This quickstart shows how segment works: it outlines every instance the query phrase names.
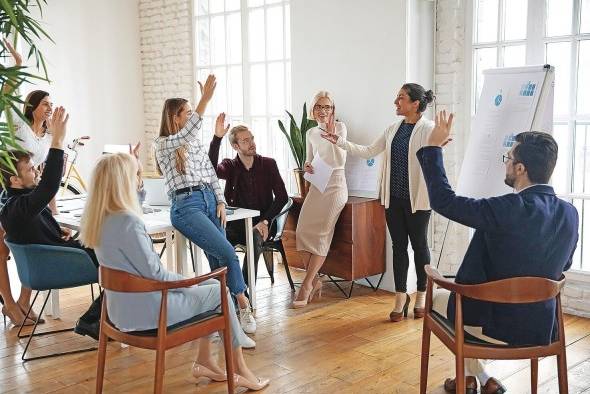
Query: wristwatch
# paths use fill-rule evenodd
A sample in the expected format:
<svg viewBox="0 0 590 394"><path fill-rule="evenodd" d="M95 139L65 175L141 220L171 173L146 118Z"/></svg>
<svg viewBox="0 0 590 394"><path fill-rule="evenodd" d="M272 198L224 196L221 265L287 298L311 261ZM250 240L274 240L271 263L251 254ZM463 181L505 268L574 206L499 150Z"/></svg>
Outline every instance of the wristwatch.
<svg viewBox="0 0 590 394"><path fill-rule="evenodd" d="M263 221L262 219L262 223L267 226L268 226L269 223L268 220L264 219Z"/></svg>

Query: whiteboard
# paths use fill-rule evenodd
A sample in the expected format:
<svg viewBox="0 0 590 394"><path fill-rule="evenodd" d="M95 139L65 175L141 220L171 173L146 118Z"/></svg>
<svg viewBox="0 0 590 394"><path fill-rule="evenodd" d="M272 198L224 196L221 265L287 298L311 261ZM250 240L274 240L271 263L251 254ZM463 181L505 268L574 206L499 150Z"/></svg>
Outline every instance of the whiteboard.
<svg viewBox="0 0 590 394"><path fill-rule="evenodd" d="M457 194L475 198L485 198L509 193L513 190L504 184L505 168L502 157L511 147L517 134L524 131L542 131L551 133L553 125L554 68L546 65L485 70L483 86L465 155L463 161L457 187Z"/></svg>

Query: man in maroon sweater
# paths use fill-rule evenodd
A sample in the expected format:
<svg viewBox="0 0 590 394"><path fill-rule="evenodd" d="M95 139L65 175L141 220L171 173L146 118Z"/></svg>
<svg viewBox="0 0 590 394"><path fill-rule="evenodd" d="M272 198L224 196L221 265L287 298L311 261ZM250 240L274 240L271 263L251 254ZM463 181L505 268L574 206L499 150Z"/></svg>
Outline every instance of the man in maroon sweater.
<svg viewBox="0 0 590 394"><path fill-rule="evenodd" d="M288 195L274 159L261 156L256 153L256 145L251 131L245 126L236 126L229 130L229 125L224 127L225 119L225 114L221 113L216 120L215 133L210 144L209 156L219 178L226 180L224 194L229 205L244 208L261 211L261 215L253 219L254 228L253 232L254 246L255 272L257 272L258 261L261 251L261 244L276 232L276 228L269 228L272 220L282 209L288 201ZM227 238L232 245L245 244L246 239L245 228L241 221L232 221L227 224L226 232ZM220 146L223 136L229 131L229 142L238 155L233 159L225 159L218 164ZM247 264L244 264L242 271L246 284L248 284Z"/></svg>

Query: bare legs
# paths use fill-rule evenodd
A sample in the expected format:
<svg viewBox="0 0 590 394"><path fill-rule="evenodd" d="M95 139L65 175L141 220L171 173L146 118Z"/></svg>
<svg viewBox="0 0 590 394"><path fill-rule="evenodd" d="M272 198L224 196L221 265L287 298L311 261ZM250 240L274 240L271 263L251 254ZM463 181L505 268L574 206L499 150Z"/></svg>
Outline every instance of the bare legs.
<svg viewBox="0 0 590 394"><path fill-rule="evenodd" d="M30 301L31 290L22 286L18 301L15 301L12 295L7 265L9 253L9 249L3 241L5 233L1 228L0 230L0 294L4 301L4 305L2 309L3 313L16 325L20 325L25 316L24 311L28 309Z"/></svg>
<svg viewBox="0 0 590 394"><path fill-rule="evenodd" d="M207 338L203 338L199 340L199 348L196 362L199 364L204 366L214 372L220 374L226 373L221 367L220 368L211 355L211 341ZM257 382L257 378L246 364L241 347L233 348L233 360L236 373L251 382Z"/></svg>
<svg viewBox="0 0 590 394"><path fill-rule="evenodd" d="M306 275L299 291L296 297L295 301L303 301L307 299L312 291L316 282L319 280L318 273L320 269L325 262L326 256L321 256L310 254L309 257L306 270Z"/></svg>

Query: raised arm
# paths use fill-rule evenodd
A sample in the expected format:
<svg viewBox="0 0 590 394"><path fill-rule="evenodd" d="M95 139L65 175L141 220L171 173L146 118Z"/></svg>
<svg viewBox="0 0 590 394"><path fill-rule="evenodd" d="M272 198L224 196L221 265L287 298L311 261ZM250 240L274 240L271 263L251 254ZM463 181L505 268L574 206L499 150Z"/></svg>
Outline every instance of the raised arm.
<svg viewBox="0 0 590 394"><path fill-rule="evenodd" d="M208 155L213 166L219 179L228 179L230 176L231 168L225 160L218 164L219 158L219 153L221 142L223 138L227 133L229 129L230 125L224 126L225 120L225 113L221 113L217 118L215 128L215 132L210 144L209 148Z"/></svg>
<svg viewBox="0 0 590 394"><path fill-rule="evenodd" d="M198 81L201 91L201 98L196 107L194 112L188 120L184 127L175 134L159 139L158 149L163 152L167 153L171 153L177 149L198 139L198 131L200 130L202 122L202 117L206 109L206 107L211 99L215 90L216 84L215 76L211 74L207 79L204 86Z"/></svg>
<svg viewBox="0 0 590 394"><path fill-rule="evenodd" d="M34 216L40 213L56 195L59 189L61 181L64 158L64 154L63 147L69 116L63 107L57 107L53 114L50 126L52 139L51 146L41 178L39 183L32 192L23 196L18 200L19 204L23 204L22 210L29 215Z"/></svg>
<svg viewBox="0 0 590 394"><path fill-rule="evenodd" d="M376 156L386 149L386 138L387 130L370 145L360 145L347 141L346 136L347 132L346 127L344 127L342 136L335 133L325 132L321 134L322 137L337 146L345 150L352 155L368 159Z"/></svg>

